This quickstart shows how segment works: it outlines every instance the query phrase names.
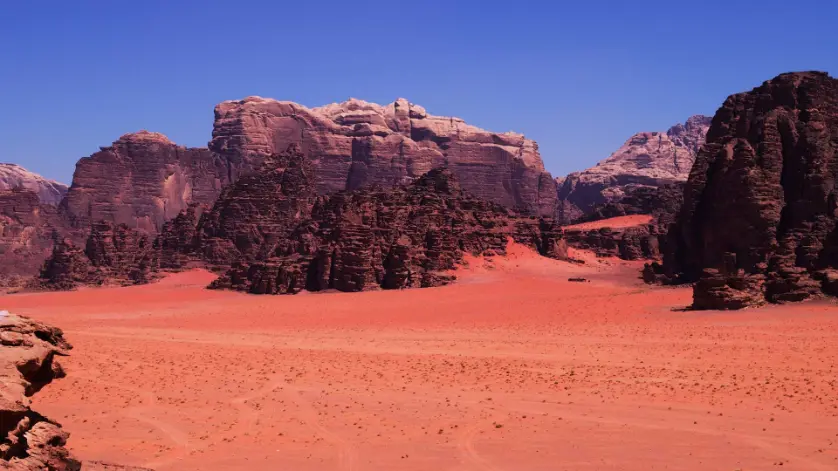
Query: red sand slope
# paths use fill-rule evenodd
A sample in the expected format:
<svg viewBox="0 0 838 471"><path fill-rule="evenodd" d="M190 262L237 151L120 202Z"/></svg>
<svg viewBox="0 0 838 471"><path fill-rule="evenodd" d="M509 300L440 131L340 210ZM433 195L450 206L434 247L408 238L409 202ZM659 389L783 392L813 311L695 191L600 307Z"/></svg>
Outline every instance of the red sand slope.
<svg viewBox="0 0 838 471"><path fill-rule="evenodd" d="M563 228L566 230L589 230L600 229L605 227L609 227L613 229L617 229L631 227L646 224L652 221L652 215L629 215L627 216L620 216L612 218L589 222L566 226Z"/></svg>

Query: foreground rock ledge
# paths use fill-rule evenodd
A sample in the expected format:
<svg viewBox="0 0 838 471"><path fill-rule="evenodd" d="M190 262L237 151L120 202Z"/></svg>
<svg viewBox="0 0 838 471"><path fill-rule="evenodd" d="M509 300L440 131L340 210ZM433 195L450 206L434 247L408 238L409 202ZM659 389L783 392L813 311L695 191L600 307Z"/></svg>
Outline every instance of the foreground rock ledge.
<svg viewBox="0 0 838 471"><path fill-rule="evenodd" d="M54 379L65 377L64 373L55 356L64 356L72 346L65 341L61 330L26 318L0 311L0 411L0 469L72 471L81 469L80 462L74 459L65 447L69 434L62 430L60 425L30 409L30 397Z"/></svg>

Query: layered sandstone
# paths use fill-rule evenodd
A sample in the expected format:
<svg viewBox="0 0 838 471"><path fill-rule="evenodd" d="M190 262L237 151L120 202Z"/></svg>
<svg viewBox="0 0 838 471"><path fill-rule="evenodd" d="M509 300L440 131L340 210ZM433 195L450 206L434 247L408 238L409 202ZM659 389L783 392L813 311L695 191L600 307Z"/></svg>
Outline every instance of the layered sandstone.
<svg viewBox="0 0 838 471"><path fill-rule="evenodd" d="M99 152L79 160L66 198L61 206L73 227L84 229L101 220L116 224L123 224L152 233L158 232L166 221L173 218L193 203L212 204L225 184L229 182L229 170L225 161L204 148L189 148L176 145L162 134L143 131L122 136L110 146L101 148Z"/></svg>
<svg viewBox="0 0 838 471"><path fill-rule="evenodd" d="M67 238L55 244L51 255L44 264L37 279L32 286L36 288L58 290L70 290L82 285L98 285L109 284L124 285L143 284L152 281L158 268L159 252L149 235L143 231L132 229L123 224L115 225L105 220L93 223L83 249Z"/></svg>
<svg viewBox="0 0 838 471"><path fill-rule="evenodd" d="M317 192L323 194L377 184L388 187L407 183L434 168L446 165L457 176L466 190L476 196L529 214L552 215L556 206L555 184L544 166L536 143L517 133L494 133L469 125L459 118L433 116L420 107L401 98L386 106L353 99L340 103L310 109L295 103L249 96L243 100L223 102L216 107L212 141L208 147L229 162L231 180L260 166L265 157L282 152L291 144L296 144L313 159L318 171Z"/></svg>
<svg viewBox="0 0 838 471"><path fill-rule="evenodd" d="M293 144L286 153L272 157L274 164L265 167L262 172L241 179L227 189L213 208L201 220L197 242L206 259L215 263L232 263L231 268L212 287L236 289L258 294L280 294L333 289L344 291L438 286L454 280L448 272L462 262L464 254L504 254L510 237L534 247L544 255L559 258L566 257L566 249L559 229L548 220L519 217L503 206L473 197L463 190L453 171L447 168L433 169L410 184L387 188L375 186L323 196L316 195L317 169Z"/></svg>
<svg viewBox="0 0 838 471"><path fill-rule="evenodd" d="M6 191L15 189L31 191L37 195L41 203L56 206L60 203L66 193L68 188L65 184L52 180L47 179L24 168L16 164L6 163L0 163L0 191Z"/></svg>
<svg viewBox="0 0 838 471"><path fill-rule="evenodd" d="M676 185L686 181L698 150L704 141L711 119L706 116L697 115L691 117L683 124L677 124L665 132L642 132L634 135L619 149L606 159L589 169L571 174L556 180L558 191L558 203L557 216L562 223L568 224L590 216L600 207L620 203L623 199L664 186ZM632 205L622 208L634 215ZM642 212L650 213L653 208L642 208Z"/></svg>
<svg viewBox="0 0 838 471"><path fill-rule="evenodd" d="M838 164L838 81L821 72L784 73L749 92L730 96L718 111L686 184L684 204L668 237L669 242L662 267L647 270L649 276L676 282L698 282L695 286L695 308L736 308L765 302L799 301L832 289L833 269L838 267L838 189L836 185Z"/></svg>
<svg viewBox="0 0 838 471"><path fill-rule="evenodd" d="M55 207L41 203L37 194L26 189L12 189L10 190L0 190L0 257L4 261L0 266L0 286L16 286L22 284L25 278L36 274L41 265L51 252L54 239L64 233L64 225Z"/></svg>
<svg viewBox="0 0 838 471"><path fill-rule="evenodd" d="M0 311L0 374L0 468L21 471L49 470L56 471L75 471L81 468L80 463L72 457L65 447L69 434L61 429L61 425L30 409L31 397L52 381L66 376L56 357L66 355L72 347L65 341L61 330L5 311Z"/></svg>

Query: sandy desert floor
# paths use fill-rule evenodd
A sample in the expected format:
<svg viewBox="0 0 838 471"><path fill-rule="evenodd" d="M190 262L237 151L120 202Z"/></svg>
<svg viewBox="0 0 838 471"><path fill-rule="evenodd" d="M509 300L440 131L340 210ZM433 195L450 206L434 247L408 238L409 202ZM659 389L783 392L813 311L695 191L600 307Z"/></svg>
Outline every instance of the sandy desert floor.
<svg viewBox="0 0 838 471"><path fill-rule="evenodd" d="M70 447L79 458L166 470L730 470L838 470L838 307L828 301L729 313L679 311L691 301L689 289L650 288L639 284L634 266L614 262L579 266L537 258L517 248L507 260L473 260L456 285L433 289L263 297L201 289L213 276L199 271L177 274L151 286L0 296L0 307L61 326L75 347L64 363L69 376L45 388L35 399L34 409L60 421L71 434ZM588 276L590 283L568 283L568 276Z"/></svg>

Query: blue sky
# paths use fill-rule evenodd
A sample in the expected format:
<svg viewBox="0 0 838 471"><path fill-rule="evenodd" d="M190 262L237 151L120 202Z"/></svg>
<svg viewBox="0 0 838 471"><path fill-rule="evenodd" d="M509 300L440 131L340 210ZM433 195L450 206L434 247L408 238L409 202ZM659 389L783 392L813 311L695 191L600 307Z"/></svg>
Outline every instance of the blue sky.
<svg viewBox="0 0 838 471"><path fill-rule="evenodd" d="M202 147L210 138L214 104L255 94L315 106L352 97L385 103L401 96L426 107L433 114L458 116L473 124L496 131L516 130L538 141L547 168L556 176L587 167L606 157L635 131L663 130L695 113L712 114L729 94L749 89L784 71L818 69L838 76L838 2L830 1L585 1L332 1L72 1L6 2L0 12L0 93L4 117L0 126L0 160L18 163L51 178L69 182L77 159L92 153L127 132L146 129L164 133L180 144Z"/></svg>

